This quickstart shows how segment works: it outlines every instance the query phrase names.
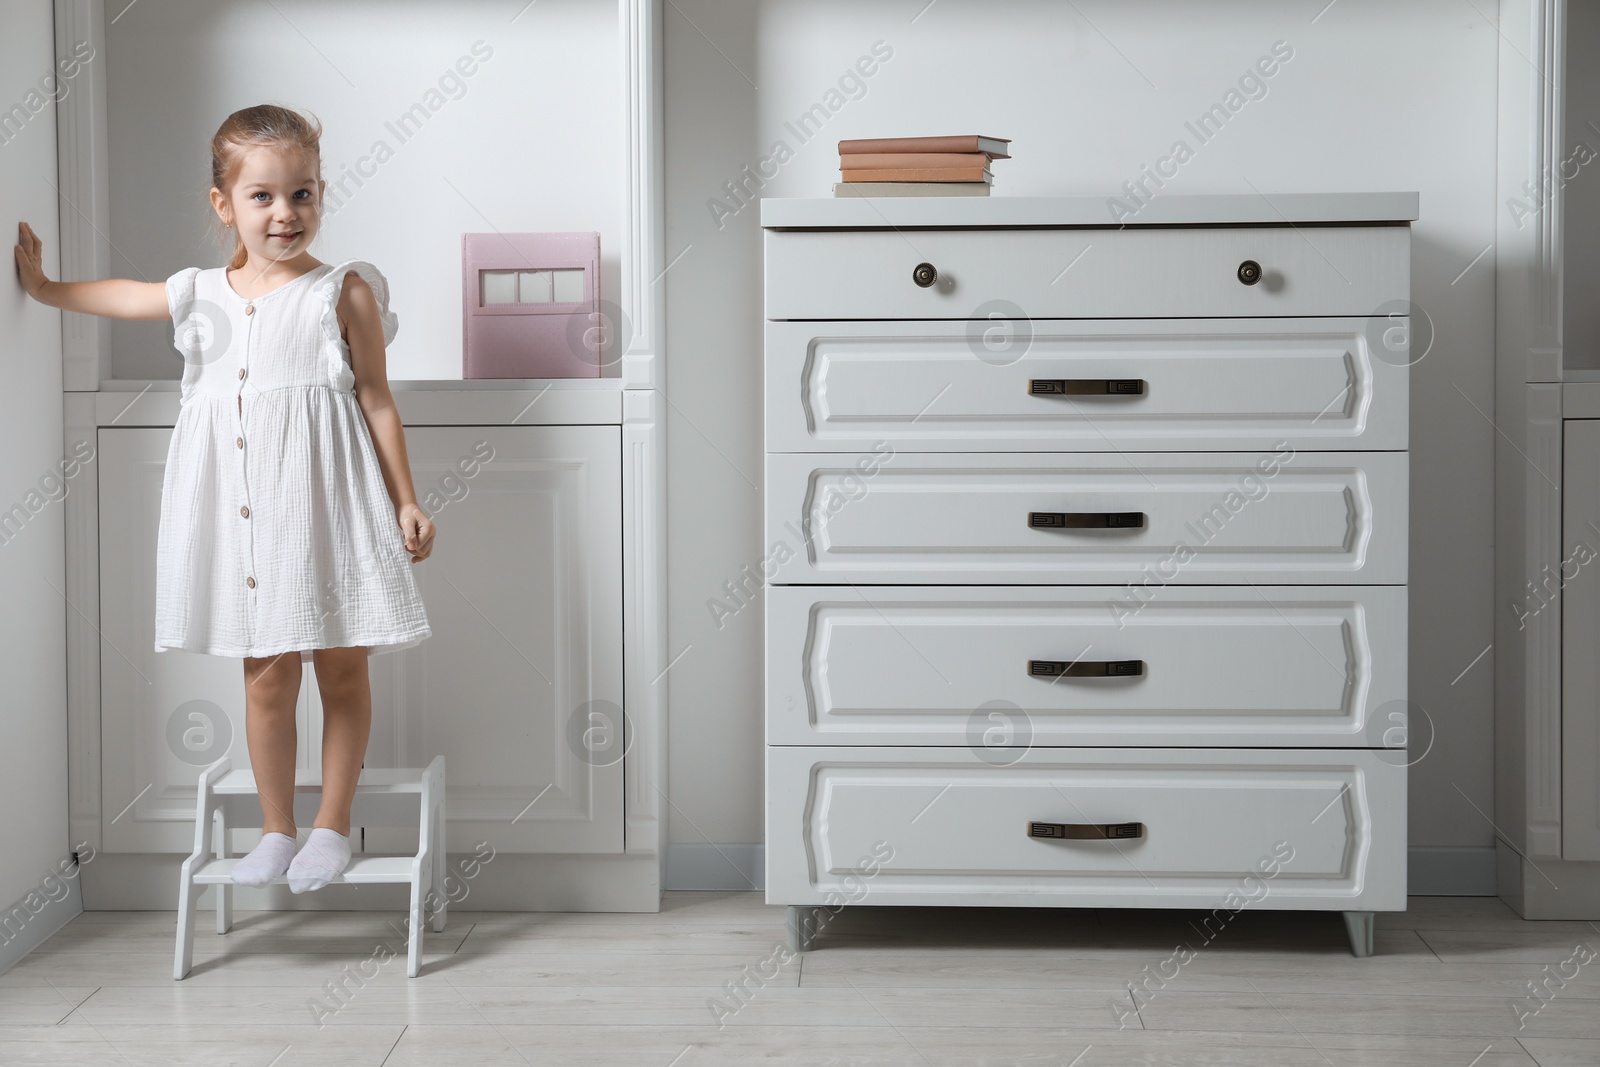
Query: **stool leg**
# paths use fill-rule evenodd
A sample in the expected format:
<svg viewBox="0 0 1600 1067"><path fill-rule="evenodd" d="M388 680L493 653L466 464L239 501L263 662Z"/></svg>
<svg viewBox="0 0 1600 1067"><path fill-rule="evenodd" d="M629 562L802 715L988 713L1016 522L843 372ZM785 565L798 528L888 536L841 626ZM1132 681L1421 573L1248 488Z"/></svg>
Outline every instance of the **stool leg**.
<svg viewBox="0 0 1600 1067"><path fill-rule="evenodd" d="M202 888L192 883L190 863L185 862L180 874L180 890L177 923L177 936L173 976L176 981L184 979L192 967L193 945L197 897Z"/></svg>
<svg viewBox="0 0 1600 1067"><path fill-rule="evenodd" d="M420 967L420 955L424 929L423 906L423 894L420 876L412 882L408 939L407 977L417 977Z"/></svg>
<svg viewBox="0 0 1600 1067"><path fill-rule="evenodd" d="M437 908L432 917L432 928L434 932L442 932L445 928L449 901L446 890L447 858L446 840L447 836L447 825L445 821L445 800L441 797L438 803L433 832L433 868L431 888L437 903Z"/></svg>
<svg viewBox="0 0 1600 1067"><path fill-rule="evenodd" d="M219 884L214 887L216 894L216 928L218 934L225 934L231 929L233 896L231 884ZM231 851L228 841L228 830L224 808L219 807L215 814L215 833L216 837L215 852L218 859L230 858Z"/></svg>

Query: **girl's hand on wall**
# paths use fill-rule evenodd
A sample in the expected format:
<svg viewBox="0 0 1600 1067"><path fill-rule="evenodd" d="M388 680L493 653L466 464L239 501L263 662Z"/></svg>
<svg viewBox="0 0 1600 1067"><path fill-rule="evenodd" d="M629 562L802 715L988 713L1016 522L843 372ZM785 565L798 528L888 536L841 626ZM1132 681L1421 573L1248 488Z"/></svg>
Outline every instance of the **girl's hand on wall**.
<svg viewBox="0 0 1600 1067"><path fill-rule="evenodd" d="M22 284L29 296L38 299L38 292L48 280L42 269L42 242L26 222L19 222L19 237L15 252L18 274Z"/></svg>
<svg viewBox="0 0 1600 1067"><path fill-rule="evenodd" d="M397 510L397 519L405 536L405 548L413 554L412 563L427 559L431 553L435 532L433 523L417 504L404 504Z"/></svg>

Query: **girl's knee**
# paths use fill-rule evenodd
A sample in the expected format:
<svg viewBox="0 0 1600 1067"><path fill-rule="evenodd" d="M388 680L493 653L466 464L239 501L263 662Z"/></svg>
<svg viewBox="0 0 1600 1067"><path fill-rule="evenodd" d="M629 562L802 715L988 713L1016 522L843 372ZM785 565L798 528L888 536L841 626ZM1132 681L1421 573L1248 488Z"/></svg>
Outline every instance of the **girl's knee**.
<svg viewBox="0 0 1600 1067"><path fill-rule="evenodd" d="M301 678L300 662L298 656L262 658L245 658L244 673L247 700L271 700L287 694L298 695Z"/></svg>
<svg viewBox="0 0 1600 1067"><path fill-rule="evenodd" d="M348 678L366 675L368 668L368 658L365 646L356 646L313 650L312 659L315 670L319 678Z"/></svg>
<svg viewBox="0 0 1600 1067"><path fill-rule="evenodd" d="M369 683L367 658L364 649L349 650L339 649L325 653L320 650L315 654L315 666L319 689L324 698L325 708L346 703L368 691Z"/></svg>

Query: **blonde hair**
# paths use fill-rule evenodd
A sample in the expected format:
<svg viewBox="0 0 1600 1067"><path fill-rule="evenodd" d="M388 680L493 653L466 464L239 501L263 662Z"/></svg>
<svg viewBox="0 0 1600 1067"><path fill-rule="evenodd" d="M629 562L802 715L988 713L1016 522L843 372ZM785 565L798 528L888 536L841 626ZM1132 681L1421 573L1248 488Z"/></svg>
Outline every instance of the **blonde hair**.
<svg viewBox="0 0 1600 1067"><path fill-rule="evenodd" d="M316 160L318 177L320 178L320 149L321 123L313 116L274 104L261 104L236 111L228 116L211 139L212 165L212 185L231 201L231 191L248 150L259 146L304 151ZM236 270L244 266L248 251L235 231L234 246L227 268ZM219 216L224 241L234 226L222 224Z"/></svg>

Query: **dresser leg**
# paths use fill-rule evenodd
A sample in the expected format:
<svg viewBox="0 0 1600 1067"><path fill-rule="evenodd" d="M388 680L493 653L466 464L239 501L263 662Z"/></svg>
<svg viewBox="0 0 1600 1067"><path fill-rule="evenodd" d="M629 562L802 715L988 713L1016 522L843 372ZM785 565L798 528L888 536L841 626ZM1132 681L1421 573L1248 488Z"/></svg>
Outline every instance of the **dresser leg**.
<svg viewBox="0 0 1600 1067"><path fill-rule="evenodd" d="M1374 954L1374 945L1375 916L1373 912L1345 911L1343 916L1353 955L1357 957L1367 957Z"/></svg>
<svg viewBox="0 0 1600 1067"><path fill-rule="evenodd" d="M794 952L805 952L814 949L817 934L822 924L822 916L826 910L823 906L803 905L792 905L787 908L787 931L790 950Z"/></svg>

